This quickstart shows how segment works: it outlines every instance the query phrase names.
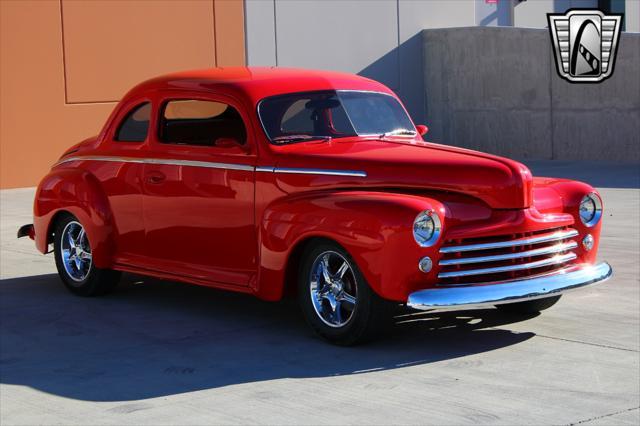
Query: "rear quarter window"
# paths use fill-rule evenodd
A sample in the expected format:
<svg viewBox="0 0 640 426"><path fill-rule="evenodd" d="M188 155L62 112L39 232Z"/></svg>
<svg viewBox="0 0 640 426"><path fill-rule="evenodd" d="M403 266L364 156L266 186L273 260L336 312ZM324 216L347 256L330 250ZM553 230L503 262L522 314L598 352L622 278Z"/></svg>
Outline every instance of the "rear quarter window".
<svg viewBox="0 0 640 426"><path fill-rule="evenodd" d="M115 140L121 142L142 142L146 140L149 128L149 124L151 113L151 102L146 102L136 106L129 112L121 122L115 136Z"/></svg>

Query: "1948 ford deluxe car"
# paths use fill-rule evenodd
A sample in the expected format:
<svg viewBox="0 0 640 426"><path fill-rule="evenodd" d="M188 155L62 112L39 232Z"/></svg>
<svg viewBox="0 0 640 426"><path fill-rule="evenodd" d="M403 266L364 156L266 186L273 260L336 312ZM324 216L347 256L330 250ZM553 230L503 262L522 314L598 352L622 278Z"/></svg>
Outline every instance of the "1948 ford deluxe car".
<svg viewBox="0 0 640 426"><path fill-rule="evenodd" d="M377 82L350 74L275 68L220 68L174 74L143 82L124 96L99 134L68 149L39 184L35 199L33 224L21 227L17 236L30 236L43 254L53 249L59 276L71 292L85 296L101 295L114 288L122 271L254 294L261 299L275 301L288 294L296 295L306 319L317 333L338 344L353 344L373 335L392 308L402 304L417 309L457 309L493 306L516 312L536 312L552 306L563 292L605 280L613 273L608 263L596 263L603 201L593 187L577 181L533 177L527 167L515 161L470 150L423 142L426 126L415 126L393 91Z"/></svg>

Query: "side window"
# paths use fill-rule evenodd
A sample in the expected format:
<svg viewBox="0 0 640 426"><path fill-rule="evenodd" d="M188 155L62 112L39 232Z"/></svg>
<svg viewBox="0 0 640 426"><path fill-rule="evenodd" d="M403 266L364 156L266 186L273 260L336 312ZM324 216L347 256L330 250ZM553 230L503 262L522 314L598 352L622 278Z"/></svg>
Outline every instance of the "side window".
<svg viewBox="0 0 640 426"><path fill-rule="evenodd" d="M115 138L116 141L127 142L142 142L146 140L148 131L151 112L151 103L147 102L134 107L122 121L116 133Z"/></svg>
<svg viewBox="0 0 640 426"><path fill-rule="evenodd" d="M166 103L162 111L159 124L159 138L162 143L203 146L214 146L217 140L222 138L231 139L242 145L246 144L246 130L242 118L235 108L227 104L219 102L198 100L171 100Z"/></svg>

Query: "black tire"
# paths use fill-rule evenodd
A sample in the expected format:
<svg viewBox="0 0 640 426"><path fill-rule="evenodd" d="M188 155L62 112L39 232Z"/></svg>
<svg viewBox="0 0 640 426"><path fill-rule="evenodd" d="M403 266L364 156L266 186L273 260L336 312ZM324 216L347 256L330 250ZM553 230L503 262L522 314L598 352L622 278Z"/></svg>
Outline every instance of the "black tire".
<svg viewBox="0 0 640 426"><path fill-rule="evenodd" d="M82 262L89 262L88 266L86 266L87 272L85 277L77 268L77 276L74 278L71 273L65 267L65 262L63 258L63 245L62 241L63 235L68 226L79 226L83 229L78 219L70 214L65 214L56 221L54 232L54 253L57 270L60 277L63 283L68 290L77 295L88 297L103 295L113 290L117 285L121 275L120 272L107 269L96 268L91 259ZM91 248L87 237L84 240L85 253L91 254Z"/></svg>
<svg viewBox="0 0 640 426"><path fill-rule="evenodd" d="M396 304L380 298L370 287L354 261L348 253L338 245L330 242L321 242L308 247L304 252L298 276L298 301L307 322L316 333L330 342L338 345L349 346L369 341L385 330L390 323ZM329 326L322 318L322 314L318 312L314 301L320 299L312 299L312 269L318 260L328 253L335 253L348 263L350 268L349 277L343 277L345 289L349 288L349 292L356 295L354 308L350 311L349 318L343 326ZM343 304L339 304L337 309L339 312ZM320 304L329 302L323 299ZM316 277L321 276L314 273Z"/></svg>
<svg viewBox="0 0 640 426"><path fill-rule="evenodd" d="M514 314L534 314L549 308L557 303L561 296L559 295L545 298L522 302L513 303L496 305L497 308L505 312L508 312Z"/></svg>

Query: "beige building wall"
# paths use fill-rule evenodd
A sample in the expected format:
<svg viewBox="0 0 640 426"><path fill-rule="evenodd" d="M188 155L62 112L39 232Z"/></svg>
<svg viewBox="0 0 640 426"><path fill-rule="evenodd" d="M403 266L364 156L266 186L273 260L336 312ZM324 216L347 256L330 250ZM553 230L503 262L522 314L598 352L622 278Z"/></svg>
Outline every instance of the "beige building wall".
<svg viewBox="0 0 640 426"><path fill-rule="evenodd" d="M245 65L243 0L101 1L51 0L0 0L0 188L34 186L66 147L98 133L107 117L123 94L140 81L164 73L185 69L219 66Z"/></svg>

